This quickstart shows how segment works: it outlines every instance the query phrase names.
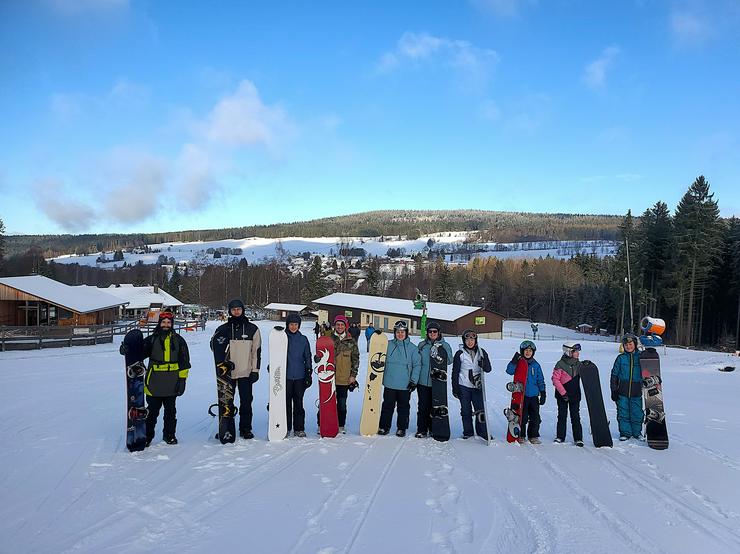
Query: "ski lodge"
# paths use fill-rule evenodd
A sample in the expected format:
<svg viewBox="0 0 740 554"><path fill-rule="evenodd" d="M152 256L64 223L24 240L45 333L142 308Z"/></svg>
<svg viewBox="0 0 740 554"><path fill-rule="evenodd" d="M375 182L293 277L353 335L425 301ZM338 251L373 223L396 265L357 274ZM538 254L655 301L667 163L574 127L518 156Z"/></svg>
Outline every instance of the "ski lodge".
<svg viewBox="0 0 740 554"><path fill-rule="evenodd" d="M330 322L338 315L345 315L351 323L358 323L363 329L372 324L375 329L391 332L396 321L403 320L408 324L411 335L419 335L420 331L422 311L414 308L414 302L410 299L388 298L346 293L334 293L313 301L318 308L319 322ZM465 329L475 330L482 338L502 339L504 315L474 306L427 302L427 321L435 321L439 323L443 334L447 336L461 336Z"/></svg>
<svg viewBox="0 0 740 554"><path fill-rule="evenodd" d="M115 284L101 290L114 296L126 304L119 306L118 319L145 319L151 309L167 310L176 313L182 308L183 303L173 296L161 289L158 285L148 286L135 286L131 284Z"/></svg>
<svg viewBox="0 0 740 554"><path fill-rule="evenodd" d="M70 286L43 276L31 276L9 277L0 278L0 325L15 326L52 326L95 325L111 323L117 319L119 308L126 302L96 287L78 286Z"/></svg>
<svg viewBox="0 0 740 554"><path fill-rule="evenodd" d="M315 314L311 312L308 306L304 305L285 303L271 303L264 306L264 310L270 311L270 318L279 321L284 321L289 313L297 313L302 317L316 318Z"/></svg>

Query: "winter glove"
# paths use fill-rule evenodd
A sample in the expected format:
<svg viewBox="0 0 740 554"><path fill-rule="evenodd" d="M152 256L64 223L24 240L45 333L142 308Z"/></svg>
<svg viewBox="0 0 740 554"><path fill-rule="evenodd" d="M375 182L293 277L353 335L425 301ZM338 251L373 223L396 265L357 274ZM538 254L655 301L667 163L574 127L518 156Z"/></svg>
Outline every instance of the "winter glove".
<svg viewBox="0 0 740 554"><path fill-rule="evenodd" d="M539 405L544 405L546 401L546 392L544 391L540 392Z"/></svg>
<svg viewBox="0 0 740 554"><path fill-rule="evenodd" d="M317 353L313 358L315 363L317 363L321 361L321 355L320 357Z"/></svg>
<svg viewBox="0 0 740 554"><path fill-rule="evenodd" d="M249 382L252 384L256 383L258 381L259 377L259 373L257 372L251 372L249 378Z"/></svg>
<svg viewBox="0 0 740 554"><path fill-rule="evenodd" d="M561 396L562 400L566 402L566 403L569 402L569 398L566 393L566 395Z"/></svg>
<svg viewBox="0 0 740 554"><path fill-rule="evenodd" d="M454 398L459 399L459 386L456 386L452 388L452 393Z"/></svg>
<svg viewBox="0 0 740 554"><path fill-rule="evenodd" d="M611 393L611 397L612 401L617 402L618 402L619 398L619 394L617 390L612 390Z"/></svg>
<svg viewBox="0 0 740 554"><path fill-rule="evenodd" d="M416 389L417 385L417 384L413 382L409 382L407 389L411 392L412 392Z"/></svg>
<svg viewBox="0 0 740 554"><path fill-rule="evenodd" d="M519 360L520 360L522 356L521 356L520 352L516 352L513 356L511 360L511 361L513 364L517 364Z"/></svg>
<svg viewBox="0 0 740 554"><path fill-rule="evenodd" d="M217 368L226 373L230 375L231 371L235 368L235 364L232 362L227 360L218 364L217 363Z"/></svg>
<svg viewBox="0 0 740 554"><path fill-rule="evenodd" d="M310 388L312 385L312 375L310 371L308 371L304 381L305 388Z"/></svg>
<svg viewBox="0 0 740 554"><path fill-rule="evenodd" d="M127 352L127 348L125 344L123 343L122 342L119 348L119 352L121 355L125 355Z"/></svg>
<svg viewBox="0 0 740 554"><path fill-rule="evenodd" d="M359 385L357 381L356 380L354 381L348 385L348 391L351 392L358 388Z"/></svg>
<svg viewBox="0 0 740 554"><path fill-rule="evenodd" d="M186 386L186 379L184 378L178 378L178 380L176 384L175 392L176 396L181 396L184 394Z"/></svg>

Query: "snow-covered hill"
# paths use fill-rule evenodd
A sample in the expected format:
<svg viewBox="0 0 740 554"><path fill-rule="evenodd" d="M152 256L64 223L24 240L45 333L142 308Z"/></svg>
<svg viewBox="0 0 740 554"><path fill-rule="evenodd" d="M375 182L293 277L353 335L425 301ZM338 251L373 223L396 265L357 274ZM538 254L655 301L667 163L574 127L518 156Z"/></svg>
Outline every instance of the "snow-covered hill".
<svg viewBox="0 0 740 554"><path fill-rule="evenodd" d="M169 243L149 245L151 252L125 252L123 261L102 263L98 261L102 253L87 255L66 255L53 258L56 263L75 263L112 269L126 262L130 265L138 263L153 264L162 256L180 262L188 262L199 256L207 263L225 263L244 259L251 264L279 257L282 251L289 256L299 256L305 252L315 255L337 255L340 241L349 242L351 247L364 249L367 255L385 256L389 249L401 249L408 257L428 249L430 244L437 249L444 247L449 251L462 248L463 243L469 234L465 232L451 232L431 235L412 240L392 240L377 238L350 238L330 237L308 238L295 237L279 239L253 237L249 238L203 242ZM466 262L470 256L508 258L535 258L548 256L566 259L579 252L601 256L614 254L615 245L608 241L541 241L517 243L482 243L474 245L476 252L446 255L447 262ZM220 258L213 258L213 252L219 249L227 249ZM113 260L113 252L105 252L105 258ZM238 254L228 253L237 250Z"/></svg>
<svg viewBox="0 0 740 554"><path fill-rule="evenodd" d="M548 400L542 411L542 446L506 444L503 410L508 401L504 368L521 339L482 340L495 365L487 383L494 444L456 438L445 444L428 439L358 436L361 391L349 394L348 434L334 439L317 438L315 417L316 385L306 395L308 438L267 443L266 380L255 384L255 440L223 446L213 439L216 422L205 413L215 398L215 380L208 340L216 325L210 323L206 332L187 333L193 364L185 395L178 400L178 446L157 442L143 453L129 454L124 445L124 374L117 344L0 354L0 443L0 531L2 552L414 552L695 552L732 553L740 551L740 451L737 400L740 395L740 372L722 373L715 369L738 361L726 355L667 348L662 360L671 447L665 451L652 451L642 442L615 443L614 449L593 449L588 434L588 412L582 402L586 448L553 444L556 410L549 373L560 352L561 340L539 340L537 355L548 377ZM616 350L615 343L584 342L583 357L599 364L604 391ZM451 425L454 438L462 434L457 402L451 398ZM606 402L616 439L616 416L612 402ZM273 323L258 322L265 337ZM367 362L361 338L361 368ZM455 350L460 338L452 337L449 341ZM416 429L413 401L411 432ZM313 347L313 334L303 325Z"/></svg>

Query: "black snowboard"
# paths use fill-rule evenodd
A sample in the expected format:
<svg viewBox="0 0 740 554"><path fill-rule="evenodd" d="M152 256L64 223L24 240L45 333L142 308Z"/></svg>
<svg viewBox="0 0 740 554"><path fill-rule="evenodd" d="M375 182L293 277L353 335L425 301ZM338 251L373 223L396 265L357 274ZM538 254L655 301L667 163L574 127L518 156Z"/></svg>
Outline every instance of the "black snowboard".
<svg viewBox="0 0 740 554"><path fill-rule="evenodd" d="M660 368L660 358L655 348L646 348L640 355L640 361L643 383L643 394L645 409L645 430L648 446L654 449L662 450L668 448L669 443L665 418L665 410L663 400L662 382Z"/></svg>
<svg viewBox="0 0 740 554"><path fill-rule="evenodd" d="M126 430L126 447L132 452L144 450L146 446L146 422L147 410L145 406L144 381L146 368L143 362L144 358L144 338L142 332L138 329L133 329L126 334L119 352L125 356L127 399L126 415L127 419Z"/></svg>
<svg viewBox="0 0 740 554"><path fill-rule="evenodd" d="M448 441L450 438L450 431L447 401L447 353L444 348L433 345L430 351L430 369L432 385L432 414L431 433L433 438L439 441Z"/></svg>
<svg viewBox="0 0 740 554"><path fill-rule="evenodd" d="M612 447L613 443L609 427L609 423L606 413L603 399L598 367L592 361L586 360L579 365L579 370L582 385L588 409L592 438L595 447Z"/></svg>
<svg viewBox="0 0 740 554"><path fill-rule="evenodd" d="M231 377L230 371L224 365L219 365L216 368L217 392L218 398L217 408L218 406L219 430L216 436L222 444L234 443L236 439L236 430L234 417L237 411L234 405L235 382ZM215 416L210 408L209 413Z"/></svg>

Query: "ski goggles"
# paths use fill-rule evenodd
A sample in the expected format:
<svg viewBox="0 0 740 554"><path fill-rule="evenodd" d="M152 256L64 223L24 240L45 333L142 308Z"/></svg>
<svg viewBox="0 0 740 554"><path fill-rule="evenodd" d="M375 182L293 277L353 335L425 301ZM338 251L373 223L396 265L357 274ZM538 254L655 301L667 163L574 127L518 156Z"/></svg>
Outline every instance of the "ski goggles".
<svg viewBox="0 0 740 554"><path fill-rule="evenodd" d="M407 330L408 326L406 322L401 320L398 320L394 325L394 330Z"/></svg>
<svg viewBox="0 0 740 554"><path fill-rule="evenodd" d="M577 343L577 344L571 346L567 346L565 347L572 351L581 351L582 348L580 343Z"/></svg>
<svg viewBox="0 0 740 554"><path fill-rule="evenodd" d="M464 340L470 339L477 340L477 334L473 332L468 332L463 335Z"/></svg>

